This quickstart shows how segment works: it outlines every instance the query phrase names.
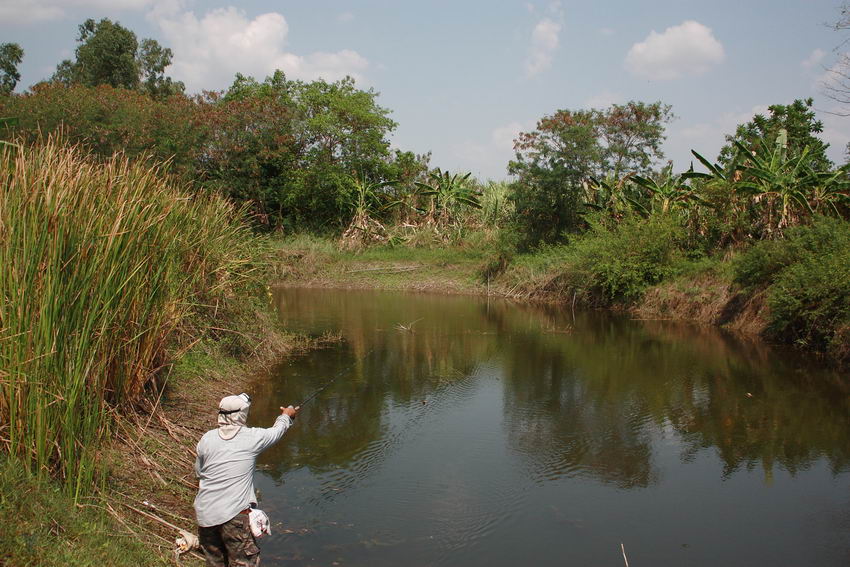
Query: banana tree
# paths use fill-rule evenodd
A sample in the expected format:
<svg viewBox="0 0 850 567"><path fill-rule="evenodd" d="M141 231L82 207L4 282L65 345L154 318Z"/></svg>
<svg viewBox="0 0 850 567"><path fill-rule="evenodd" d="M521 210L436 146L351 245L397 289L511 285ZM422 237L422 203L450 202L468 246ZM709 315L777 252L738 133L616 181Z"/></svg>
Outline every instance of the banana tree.
<svg viewBox="0 0 850 567"><path fill-rule="evenodd" d="M623 177L618 179L613 174L608 174L605 178L599 179L592 177L587 181L583 183L584 195L583 205L588 209L607 212L615 219L621 219L630 208L636 208L631 202L635 196L630 194L632 186L630 182L634 174L630 173Z"/></svg>
<svg viewBox="0 0 850 567"><path fill-rule="evenodd" d="M690 179L697 178L703 175L693 171L693 166L687 171L678 175L672 175L672 163L663 169L660 175L655 178L649 178L637 175L632 176L632 181L641 188L648 192L650 197L649 208L636 200L629 199L638 211L646 215L655 211L666 214L678 209L689 213L695 204L706 204L693 188L686 182Z"/></svg>
<svg viewBox="0 0 850 567"><path fill-rule="evenodd" d="M848 170L850 166L845 166L833 172L814 172L818 180L809 197L811 208L815 213L842 215L841 208L845 210L850 206L850 182L848 178Z"/></svg>
<svg viewBox="0 0 850 567"><path fill-rule="evenodd" d="M804 214L814 212L809 202L809 198L818 186L827 183L837 187L838 177L832 180L821 173L813 170L810 165L809 147L804 148L798 157L789 158L788 153L787 130L781 129L777 137L774 149L769 148L764 140L760 140L756 151L751 151L736 139L734 143L742 159L737 167L741 174L741 178L735 185L737 189L751 196L755 204L764 204L765 228L768 235L781 233L784 228L799 221Z"/></svg>
<svg viewBox="0 0 850 567"><path fill-rule="evenodd" d="M349 194L347 204L353 212L352 219L342 237L343 243L352 244L357 244L381 238L386 231L383 226L375 217L382 212L398 205L401 201L388 199L386 194L381 189L396 184L396 180L373 182L364 177L353 179L353 192Z"/></svg>
<svg viewBox="0 0 850 567"><path fill-rule="evenodd" d="M464 175L456 174L452 175L447 171L443 172L438 169L428 175L430 183L415 182L418 196L430 198L429 207L426 216L428 223L445 224L450 222L452 215L458 211L461 206L466 206L481 209L479 194L469 187L467 182L471 176L471 172Z"/></svg>

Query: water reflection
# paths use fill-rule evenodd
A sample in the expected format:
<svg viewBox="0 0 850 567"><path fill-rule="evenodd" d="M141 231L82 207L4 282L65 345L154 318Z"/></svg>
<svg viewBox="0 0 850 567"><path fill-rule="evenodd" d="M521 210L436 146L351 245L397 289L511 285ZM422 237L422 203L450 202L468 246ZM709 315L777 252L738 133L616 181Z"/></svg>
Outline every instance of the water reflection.
<svg viewBox="0 0 850 567"><path fill-rule="evenodd" d="M456 298L351 292L331 294L297 289L278 294L282 316L289 326L316 333L335 329L342 333L346 346L298 361L290 372L286 366L276 369L275 389L293 400L302 399L326 381L338 376L333 388L317 400L323 411L304 412L305 426L297 441L276 447L273 460L322 472L343 466L375 447L387 432L384 421L388 404L404 406L425 401L449 383L465 379L479 363L497 364L503 377L507 440L513 450L530 460L529 471L540 481L573 474L585 474L621 487L647 486L659 475L652 467L652 437L674 430L681 444L681 458L686 461L703 448L715 448L727 474L760 465L768 479L776 465L794 474L824 456L835 472L847 470L850 456L847 395L825 395L824 389L841 380L799 357L785 358L764 345L697 327L656 322L637 322L600 313L577 313L575 320L567 310Z"/></svg>
<svg viewBox="0 0 850 567"><path fill-rule="evenodd" d="M333 380L302 412L299 425L262 458L266 478L276 486L287 481L289 503L271 499L265 506L286 508L289 519L325 527L291 545L328 563L344 557L347 564L499 565L520 552L538 554L538 564L563 564L563 557L597 558L597 548L611 545L604 537L587 539L593 521L638 533L630 517L613 522L626 493L636 507L649 497L655 509L667 509L667 517L656 519L659 532L674 533L681 525L672 519L684 494L698 495L707 520L700 530L711 533L710 503L734 498L745 510L771 508L785 531L764 532L772 540L813 535L793 498L812 492L835 502L844 485L824 486L822 471L837 479L850 465L848 397L840 377L806 359L711 329L649 321L634 322L625 317L457 297L284 289L276 295L285 326L310 333L340 332L344 340L340 345L286 361L257 383L252 421L267 422L282 402L296 402ZM728 519L744 543L755 528L744 516ZM664 550L664 534L643 533L646 544ZM746 564L747 553L739 545L724 564ZM773 553L780 559L790 551L778 544L768 552L759 548L760 560ZM602 506L594 520L597 502L617 494L615 506ZM709 553L700 562L690 555L679 558L692 564L713 564ZM763 493L776 482L784 483L783 495ZM727 513L718 503L717 518ZM830 513L840 515L839 502Z"/></svg>

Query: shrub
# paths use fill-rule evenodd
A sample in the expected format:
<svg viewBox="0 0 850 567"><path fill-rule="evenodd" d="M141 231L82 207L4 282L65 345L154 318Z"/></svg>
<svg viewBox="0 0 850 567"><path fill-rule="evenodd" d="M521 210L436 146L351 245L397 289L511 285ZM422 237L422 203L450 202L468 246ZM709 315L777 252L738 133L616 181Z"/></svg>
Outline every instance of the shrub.
<svg viewBox="0 0 850 567"><path fill-rule="evenodd" d="M741 255L734 261L734 278L736 282L748 288L752 288L769 284L781 270L794 261L792 250L787 241L761 241Z"/></svg>
<svg viewBox="0 0 850 567"><path fill-rule="evenodd" d="M839 358L848 358L848 328L850 324L850 223L839 219L818 216L812 225L790 229L785 240L759 243L741 256L735 264L735 280L745 286L761 286L767 288L768 305L771 311L768 333L778 339L805 344L820 350L830 351Z"/></svg>
<svg viewBox="0 0 850 567"><path fill-rule="evenodd" d="M687 263L683 251L685 232L680 223L672 215L654 215L645 220L637 217L628 217L617 227L609 228L595 222L591 231L575 241L568 270L572 275L573 287L603 299L605 303L636 300L646 288L680 272Z"/></svg>
<svg viewBox="0 0 850 567"><path fill-rule="evenodd" d="M850 324L850 223L836 219L821 218L811 227L797 228L789 237L789 244L794 260L778 273L768 295L768 304L771 310L771 321L769 331L776 337L809 345L821 350L831 351L842 359L847 357L847 337L845 331Z"/></svg>

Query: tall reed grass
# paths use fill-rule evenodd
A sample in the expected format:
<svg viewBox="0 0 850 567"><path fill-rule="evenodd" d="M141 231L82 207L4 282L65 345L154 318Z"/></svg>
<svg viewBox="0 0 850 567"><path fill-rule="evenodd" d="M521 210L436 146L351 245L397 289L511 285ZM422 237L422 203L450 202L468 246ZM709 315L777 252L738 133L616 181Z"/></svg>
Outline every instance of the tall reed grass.
<svg viewBox="0 0 850 567"><path fill-rule="evenodd" d="M240 212L221 199L191 197L174 186L159 167L132 162L120 155L100 164L92 161L80 150L50 139L39 146L0 149L0 443L36 476L57 475L74 498L86 493L96 480L97 443L110 432L111 412L138 401L152 377L166 363L167 347L196 306L225 296L250 262L251 243Z"/></svg>

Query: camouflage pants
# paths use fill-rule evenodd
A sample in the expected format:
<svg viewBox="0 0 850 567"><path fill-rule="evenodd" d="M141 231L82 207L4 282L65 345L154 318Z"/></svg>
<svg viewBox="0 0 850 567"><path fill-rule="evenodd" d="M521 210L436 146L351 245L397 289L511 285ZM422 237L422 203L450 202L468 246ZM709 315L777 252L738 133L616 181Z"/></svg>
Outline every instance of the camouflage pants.
<svg viewBox="0 0 850 567"><path fill-rule="evenodd" d="M248 515L241 513L229 521L217 526L209 527L199 527L199 540L208 567L258 567L260 562L259 549L250 528Z"/></svg>

